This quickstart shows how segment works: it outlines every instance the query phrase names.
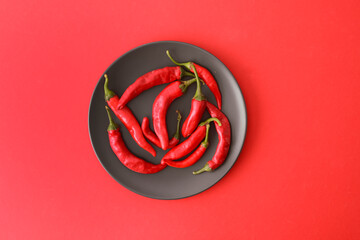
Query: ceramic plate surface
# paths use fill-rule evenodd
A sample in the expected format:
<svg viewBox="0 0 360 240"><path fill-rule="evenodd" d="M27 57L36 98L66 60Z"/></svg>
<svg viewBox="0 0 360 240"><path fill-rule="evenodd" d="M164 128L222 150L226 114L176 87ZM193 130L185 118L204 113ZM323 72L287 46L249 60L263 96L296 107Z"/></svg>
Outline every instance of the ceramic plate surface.
<svg viewBox="0 0 360 240"><path fill-rule="evenodd" d="M168 49L175 60L182 62L193 61L209 69L217 81L222 95L222 111L228 116L232 130L231 145L228 156L224 164L214 171L203 173L199 175L192 175L193 171L202 168L207 161L211 159L215 152L218 141L217 133L213 123L210 129L209 140L210 144L206 152L199 162L188 168L180 169L169 167L155 174L140 174L127 169L117 158L110 148L107 133L108 120L105 108L104 93L103 86L105 78L101 77L92 95L89 110L89 134L95 152L99 160L108 173L123 186L136 193L148 197L158 199L176 199L188 197L199 193L211 187L227 174L239 156L245 137L247 120L245 103L243 96L236 80L232 74L222 62L210 53L196 46L186 43L170 41L163 41L142 45L128 52L116 60L105 72L109 77L109 88L120 96L138 77L150 71L168 66L175 66L165 54ZM146 115L150 120L150 126L153 130L151 116L153 103L156 97L166 86L165 84L147 90L131 101L128 105L140 123ZM190 111L191 101L196 89L196 84L192 84L188 89L184 96L175 100L168 109L167 123L170 139L175 132L176 126L177 108L182 113L184 121ZM155 158L151 154L139 147L119 120L112 114L114 119L120 127L120 131L127 146L135 155L153 163L158 163L166 152L154 146L158 154ZM216 105L215 98L207 86L203 86L202 91L210 102ZM206 119L210 116L206 111L202 119ZM181 137L181 141L186 140Z"/></svg>

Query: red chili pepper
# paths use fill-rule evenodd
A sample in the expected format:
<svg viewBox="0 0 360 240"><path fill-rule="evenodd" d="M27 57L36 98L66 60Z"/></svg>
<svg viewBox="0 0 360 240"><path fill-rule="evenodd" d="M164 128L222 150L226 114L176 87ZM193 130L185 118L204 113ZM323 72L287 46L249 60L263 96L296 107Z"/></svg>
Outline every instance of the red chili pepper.
<svg viewBox="0 0 360 240"><path fill-rule="evenodd" d="M115 114L125 126L128 130L133 138L138 144L141 147L147 151L154 156L156 156L156 152L153 148L146 140L142 132L140 125L135 117L129 108L125 106L125 107L119 110L116 107L118 103L119 99L118 97L113 91L109 90L108 85L108 77L106 73L104 76L105 77L104 90L105 96L105 100L109 106Z"/></svg>
<svg viewBox="0 0 360 240"><path fill-rule="evenodd" d="M164 159L163 162L169 166L177 168L185 168L191 166L197 162L203 155L208 147L209 143L208 142L208 134L210 125L208 124L206 124L206 134L205 139L198 147L190 156L183 160L177 161L170 160L168 159Z"/></svg>
<svg viewBox="0 0 360 240"><path fill-rule="evenodd" d="M194 150L200 143L204 138L206 134L206 125L210 123L212 121L216 121L220 126L221 124L217 118L210 118L205 121L199 124L197 129L189 136L190 137L175 147L173 148L165 154L161 161L162 164L165 164L165 159L170 160L176 160L181 158L185 156Z"/></svg>
<svg viewBox="0 0 360 240"><path fill-rule="evenodd" d="M161 145L159 139L156 135L156 134L152 132L149 126L149 119L146 117L144 117L142 123L141 127L144 134L146 138L158 147L161 148ZM168 149L169 149L177 145L179 141L180 137L179 131L180 127L181 115L179 111L177 111L178 115L177 120L177 128L176 132L173 137L169 142L169 144Z"/></svg>
<svg viewBox="0 0 360 240"><path fill-rule="evenodd" d="M206 97L202 94L200 81L198 76L196 68L192 65L192 68L195 74L197 85L197 89L195 94L192 100L190 112L182 127L182 134L184 137L188 137L197 127L199 123L200 122L206 107Z"/></svg>
<svg viewBox="0 0 360 240"><path fill-rule="evenodd" d="M215 125L218 135L219 140L217 148L212 160L208 161L203 168L195 172L192 173L194 174L198 174L206 171L210 171L214 170L220 166L225 160L228 154L229 148L230 148L231 138L231 129L229 121L225 115L224 113L223 113L217 108L213 105L211 103L207 102L206 106L212 118L213 117L218 118L221 123L221 125L219 125L215 124Z"/></svg>
<svg viewBox="0 0 360 240"><path fill-rule="evenodd" d="M186 90L188 86L196 81L196 79L185 81L177 81L170 83L167 87L162 90L156 98L153 104L152 113L154 130L159 139L162 150L167 150L169 144L168 133L166 123L166 116L167 110L171 103L177 98L183 95Z"/></svg>
<svg viewBox="0 0 360 240"><path fill-rule="evenodd" d="M179 66L182 66L193 72L193 70L191 66L193 64L195 67L199 76L206 84L214 95L219 109L221 109L222 105L222 100L220 91L217 83L215 79L212 75L209 70L197 64L192 62L180 63L176 62L171 56L168 50L167 49L166 53L173 63Z"/></svg>
<svg viewBox="0 0 360 240"><path fill-rule="evenodd" d="M153 164L133 155L128 149L125 144L122 138L120 133L119 128L114 122L110 114L109 108L106 105L106 109L109 119L108 134L110 145L113 151L121 162L128 168L133 171L144 174L150 174L158 172L164 169L167 165L157 164Z"/></svg>
<svg viewBox="0 0 360 240"><path fill-rule="evenodd" d="M118 110L122 108L130 101L144 91L158 85L172 82L176 80L180 80L184 76L194 76L190 73L185 71L180 67L178 66L176 67L166 67L159 69L154 70L145 74L137 79L136 81L127 88L121 97L117 106Z"/></svg>

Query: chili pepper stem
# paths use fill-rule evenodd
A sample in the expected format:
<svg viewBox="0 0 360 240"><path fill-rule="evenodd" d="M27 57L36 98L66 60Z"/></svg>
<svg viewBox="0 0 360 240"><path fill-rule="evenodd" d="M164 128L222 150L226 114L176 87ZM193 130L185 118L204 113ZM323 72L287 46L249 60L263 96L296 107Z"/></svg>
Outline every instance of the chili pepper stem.
<svg viewBox="0 0 360 240"><path fill-rule="evenodd" d="M181 92L186 92L187 88L193 83L197 81L196 80L194 77L193 79L185 81L180 81L182 82L179 86L179 88L183 91Z"/></svg>
<svg viewBox="0 0 360 240"><path fill-rule="evenodd" d="M119 127L117 125L113 120L111 116L109 108L106 106L105 106L109 120L109 124L107 130L108 131L115 130Z"/></svg>
<svg viewBox="0 0 360 240"><path fill-rule="evenodd" d="M105 101L107 101L116 95L115 93L108 88L108 78L107 74L104 74L105 81L104 86L104 95Z"/></svg>
<svg viewBox="0 0 360 240"><path fill-rule="evenodd" d="M197 171L194 171L193 174L195 175L205 172L209 172L213 170L209 167L208 163L207 162L204 167L201 169Z"/></svg>
<svg viewBox="0 0 360 240"><path fill-rule="evenodd" d="M218 120L220 119L214 118L210 118L208 119L203 122L199 124L199 126L203 126L210 123L210 122L215 121L220 127L222 125L220 121Z"/></svg>
<svg viewBox="0 0 360 240"><path fill-rule="evenodd" d="M209 144L208 140L208 136L210 127L210 124L207 124L206 127L206 133L205 138L203 142L200 144L205 148L207 148Z"/></svg>
<svg viewBox="0 0 360 240"><path fill-rule="evenodd" d="M193 73L189 72L186 71L181 68L180 67L181 71L181 78L184 77L190 77L194 78L195 76ZM203 81L200 77L199 79L203 86L204 85L205 85L204 79Z"/></svg>
<svg viewBox="0 0 360 240"><path fill-rule="evenodd" d="M169 52L169 50L167 50L166 53L167 55L173 63L179 66L182 66L188 69L189 70L191 70L191 62L184 63L180 63L174 60L171 56Z"/></svg>
<svg viewBox="0 0 360 240"><path fill-rule="evenodd" d="M176 132L174 136L174 138L179 139L180 139L180 132L179 134L180 130L180 124L182 116L181 115L179 111L177 109L176 112L178 114L177 119L177 128Z"/></svg>
<svg viewBox="0 0 360 240"><path fill-rule="evenodd" d="M195 64L191 64L191 68L193 69L195 76L195 77L197 84L197 88L194 96L193 99L200 101L206 100L206 98L203 94L201 90L201 86L199 77L196 69L194 65Z"/></svg>
<svg viewBox="0 0 360 240"><path fill-rule="evenodd" d="M181 73L181 78L184 77L189 76L190 77L194 77L194 74L190 72L188 72L184 70L181 68L180 67Z"/></svg>

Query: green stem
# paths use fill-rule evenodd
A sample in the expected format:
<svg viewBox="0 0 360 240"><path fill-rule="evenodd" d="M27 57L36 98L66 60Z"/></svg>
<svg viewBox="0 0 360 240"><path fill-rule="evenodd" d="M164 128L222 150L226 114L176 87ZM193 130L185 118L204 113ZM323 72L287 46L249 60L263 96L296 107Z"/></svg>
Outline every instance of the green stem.
<svg viewBox="0 0 360 240"><path fill-rule="evenodd" d="M116 95L115 93L108 88L108 78L107 74L104 74L105 81L104 86L104 95L105 101L107 101Z"/></svg>
<svg viewBox="0 0 360 240"><path fill-rule="evenodd" d="M193 83L197 81L196 80L195 78L190 80L184 81L180 81L182 82L179 86L179 88L183 91L181 92L186 92L187 88Z"/></svg>
<svg viewBox="0 0 360 240"><path fill-rule="evenodd" d="M194 96L193 99L200 101L206 100L206 97L202 94L201 89L200 79L199 79L197 71L194 65L195 64L191 64L191 66L194 72L196 81L197 83L197 88Z"/></svg>
<svg viewBox="0 0 360 240"><path fill-rule="evenodd" d="M203 122L199 124L199 126L203 126L207 124L208 124L213 121L217 122L217 123L220 127L222 125L220 121L216 118L210 118L208 119Z"/></svg>
<svg viewBox="0 0 360 240"><path fill-rule="evenodd" d="M206 135L204 141L200 144L205 148L207 148L209 144L208 140L208 136L210 127L210 124L207 124L206 127Z"/></svg>
<svg viewBox="0 0 360 240"><path fill-rule="evenodd" d="M184 77L188 76L189 77L195 77L193 73L185 71L185 70L182 69L184 68L180 68L181 70L181 78Z"/></svg>
<svg viewBox="0 0 360 240"><path fill-rule="evenodd" d="M209 167L208 163L207 162L204 167L201 169L197 171L194 171L193 174L195 175L205 172L209 172L213 170Z"/></svg>
<svg viewBox="0 0 360 240"><path fill-rule="evenodd" d="M179 139L180 139L180 124L182 116L181 115L179 111L177 109L176 112L178 114L177 119L177 129L175 135L174 133L174 138Z"/></svg>
<svg viewBox="0 0 360 240"><path fill-rule="evenodd" d="M113 121L113 120L111 116L109 108L106 106L105 106L109 120L109 124L107 130L108 131L119 129L118 128L117 124Z"/></svg>
<svg viewBox="0 0 360 240"><path fill-rule="evenodd" d="M179 66L182 66L188 69L189 70L191 70L191 62L181 63L178 62L174 60L171 56L168 49L167 51L166 49L166 53L167 55L173 63Z"/></svg>

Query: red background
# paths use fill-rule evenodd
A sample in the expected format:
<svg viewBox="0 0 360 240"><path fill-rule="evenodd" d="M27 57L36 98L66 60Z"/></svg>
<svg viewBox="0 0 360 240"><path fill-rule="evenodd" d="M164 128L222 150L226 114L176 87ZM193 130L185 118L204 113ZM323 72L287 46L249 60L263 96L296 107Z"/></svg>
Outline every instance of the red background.
<svg viewBox="0 0 360 240"><path fill-rule="evenodd" d="M208 0L175 2L162 0L118 1L22 0L8 1L2 0L0 11L0 62L1 84L0 107L1 112L0 135L0 239L303 239L360 239L360 233L360 112L360 2L356 0L312 1L295 0L219 1ZM127 51L142 44L161 40L173 40L187 42L203 48L218 57L234 74L244 94L248 113L248 129L245 144L237 162L228 174L212 188L198 195L186 199L167 201L144 198L124 188L109 176L96 158L89 139L87 121L90 99L94 88L101 75L112 62Z"/></svg>

